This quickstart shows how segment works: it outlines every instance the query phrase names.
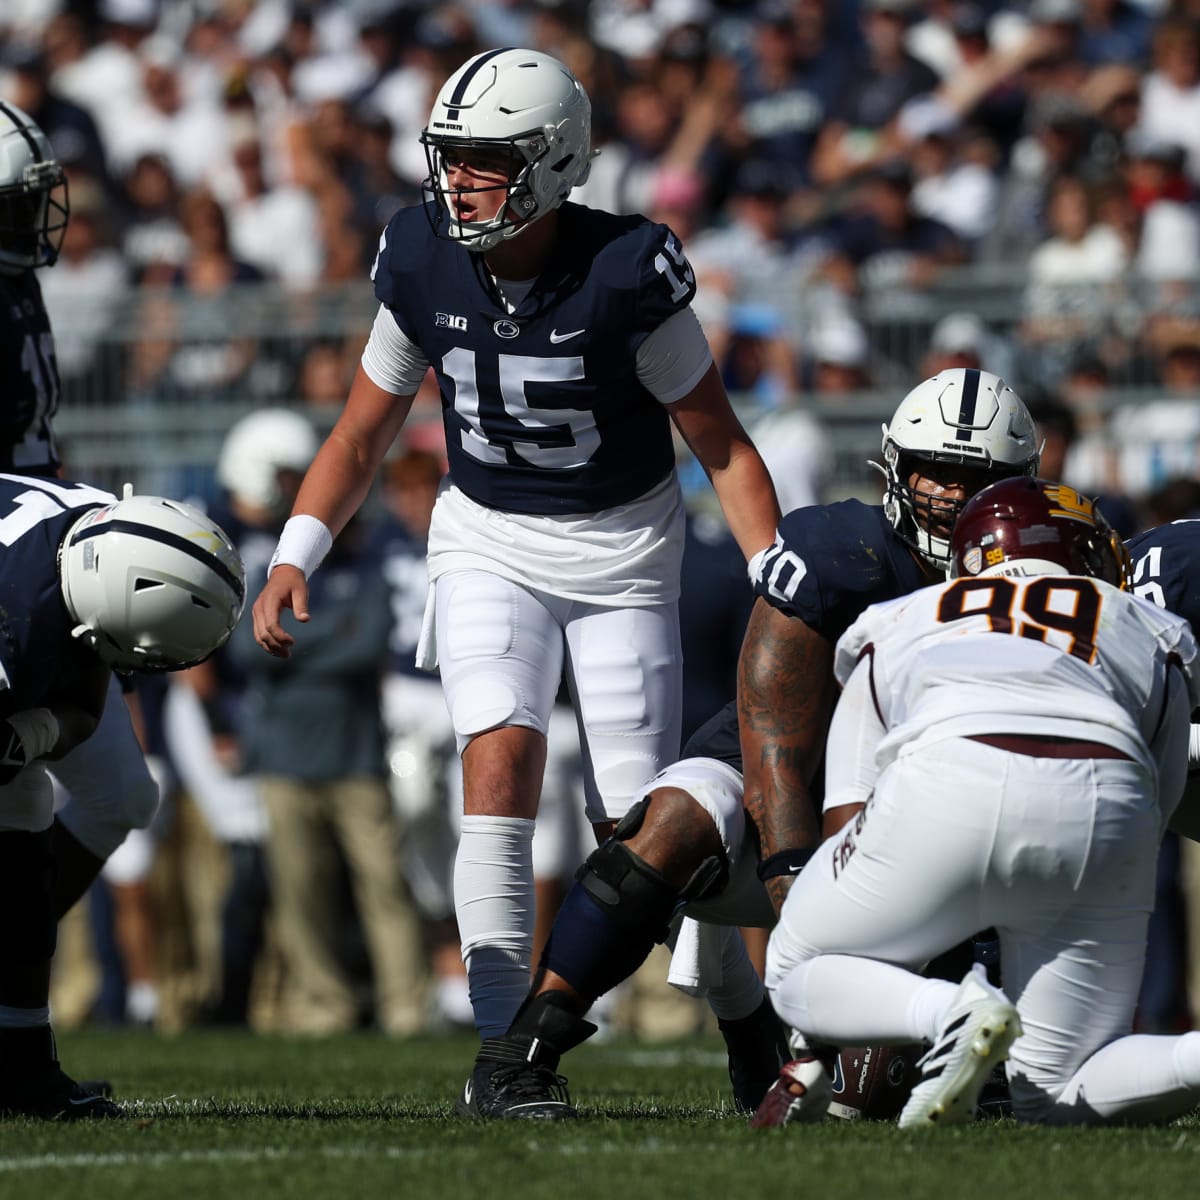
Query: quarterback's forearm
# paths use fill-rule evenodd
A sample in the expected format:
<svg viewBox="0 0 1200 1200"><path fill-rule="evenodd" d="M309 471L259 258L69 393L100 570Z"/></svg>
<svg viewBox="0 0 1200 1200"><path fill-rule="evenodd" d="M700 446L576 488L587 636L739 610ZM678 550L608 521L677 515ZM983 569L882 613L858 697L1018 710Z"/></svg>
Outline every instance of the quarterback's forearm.
<svg viewBox="0 0 1200 1200"><path fill-rule="evenodd" d="M773 543L780 518L780 512L773 484L762 459L752 444L734 442L728 467L711 473L712 484L732 533L747 561Z"/></svg>
<svg viewBox="0 0 1200 1200"><path fill-rule="evenodd" d="M689 394L670 406L671 415L680 433L711 481L733 534L747 560L773 543L780 516L779 507L771 479L759 454L731 407L718 371L714 363Z"/></svg>
<svg viewBox="0 0 1200 1200"><path fill-rule="evenodd" d="M821 838L810 785L820 761L833 700L832 646L797 619L788 617L759 599L752 614L739 662L738 707L745 781L744 805L757 830L764 862L776 855L814 850ZM785 874L766 879L768 893L778 912L794 875Z"/></svg>

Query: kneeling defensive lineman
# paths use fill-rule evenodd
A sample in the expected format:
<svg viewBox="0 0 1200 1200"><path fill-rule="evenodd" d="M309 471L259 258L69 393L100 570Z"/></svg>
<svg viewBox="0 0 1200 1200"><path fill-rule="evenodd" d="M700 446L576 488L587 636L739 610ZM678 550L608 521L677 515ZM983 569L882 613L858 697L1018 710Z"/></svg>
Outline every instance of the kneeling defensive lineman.
<svg viewBox="0 0 1200 1200"><path fill-rule="evenodd" d="M915 1128L968 1121L992 1063L1007 1058L1014 1116L1029 1123L1090 1124L1167 1120L1200 1102L1200 1033L1157 1038L1131 1034L1153 898L1158 845L1183 793L1190 711L1200 702L1196 644L1187 622L1126 591L1129 555L1091 503L1063 484L1013 479L991 487L966 506L954 531L951 582L869 609L838 643L835 670L845 686L830 730L827 804L853 809L853 823L821 846L790 892L769 945L767 983L777 1012L807 1038L837 1042L928 1042L931 1046L899 1124ZM1005 994L974 967L960 983L920 977L913 969L980 927L998 929Z"/></svg>

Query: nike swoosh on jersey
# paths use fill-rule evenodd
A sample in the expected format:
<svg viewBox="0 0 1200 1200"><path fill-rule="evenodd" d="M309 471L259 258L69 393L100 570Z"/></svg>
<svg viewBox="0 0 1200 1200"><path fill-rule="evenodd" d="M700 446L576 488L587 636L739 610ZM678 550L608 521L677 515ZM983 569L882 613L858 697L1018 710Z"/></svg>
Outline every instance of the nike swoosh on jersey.
<svg viewBox="0 0 1200 1200"><path fill-rule="evenodd" d="M569 333L559 334L555 329L550 333L549 339L552 344L558 344L566 341L578 336L586 331L586 329L580 329Z"/></svg>

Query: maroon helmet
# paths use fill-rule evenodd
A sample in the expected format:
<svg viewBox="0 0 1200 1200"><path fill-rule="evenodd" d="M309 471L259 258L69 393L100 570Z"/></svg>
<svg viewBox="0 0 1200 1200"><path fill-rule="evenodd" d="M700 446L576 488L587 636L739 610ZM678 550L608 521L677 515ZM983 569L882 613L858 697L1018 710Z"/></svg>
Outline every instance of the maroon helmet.
<svg viewBox="0 0 1200 1200"><path fill-rule="evenodd" d="M1125 589L1130 571L1130 559L1122 541L1092 502L1066 485L1040 479L1021 477L1002 480L980 491L964 507L952 532L950 578L990 575L1034 575L1061 574L1093 577Z"/></svg>

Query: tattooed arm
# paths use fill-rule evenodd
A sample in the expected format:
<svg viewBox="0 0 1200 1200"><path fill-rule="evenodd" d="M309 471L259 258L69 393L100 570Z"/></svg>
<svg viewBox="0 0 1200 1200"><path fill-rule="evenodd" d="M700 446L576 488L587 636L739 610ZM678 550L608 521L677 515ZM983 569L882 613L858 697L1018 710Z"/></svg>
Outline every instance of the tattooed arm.
<svg viewBox="0 0 1200 1200"><path fill-rule="evenodd" d="M744 805L758 831L763 859L785 850L815 849L820 840L817 809L811 797L811 784L821 759L837 690L832 668L834 645L797 618L786 615L760 599L755 603L739 660L738 679L738 711L744 770ZM766 888L777 913L795 876L781 875L766 880Z"/></svg>

